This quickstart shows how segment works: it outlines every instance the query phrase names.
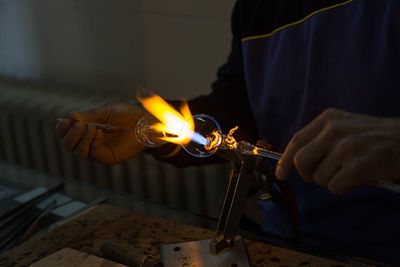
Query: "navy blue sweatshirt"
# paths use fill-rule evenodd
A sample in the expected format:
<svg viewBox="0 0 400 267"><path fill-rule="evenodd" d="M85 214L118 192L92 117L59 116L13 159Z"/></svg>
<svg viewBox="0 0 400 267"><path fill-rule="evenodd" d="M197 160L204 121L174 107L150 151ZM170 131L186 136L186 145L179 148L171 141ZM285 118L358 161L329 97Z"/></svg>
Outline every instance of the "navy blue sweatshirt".
<svg viewBox="0 0 400 267"><path fill-rule="evenodd" d="M257 0L249 1L239 0L235 7L232 18L233 39L231 52L226 64L219 69L217 81L213 83L213 93L194 99L188 103L194 114L203 113L214 116L221 124L223 131L227 132L232 127L240 125L236 138L254 142L258 139L268 139L278 152L282 152L293 135L327 108L333 107L348 111L380 116L400 117L400 0L311 1ZM303 241L315 245L338 248L353 255L361 256L400 266L400 258L397 254L400 250L400 195L368 186L361 187L346 195L333 195L324 187L305 182L294 172L288 180L296 192L299 209ZM279 216L272 203L260 203L264 231L276 234L283 234ZM208 163L217 160L213 157L202 160L188 156L183 152L172 158L163 159L180 165ZM162 159L162 152L157 157Z"/></svg>

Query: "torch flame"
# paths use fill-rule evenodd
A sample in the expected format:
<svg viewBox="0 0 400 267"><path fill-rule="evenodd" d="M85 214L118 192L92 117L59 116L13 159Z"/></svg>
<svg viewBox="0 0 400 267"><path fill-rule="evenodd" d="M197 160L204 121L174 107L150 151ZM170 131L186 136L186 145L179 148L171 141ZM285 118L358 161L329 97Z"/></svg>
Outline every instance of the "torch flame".
<svg viewBox="0 0 400 267"><path fill-rule="evenodd" d="M153 125L152 128L157 131L162 133L165 135L160 139L170 142L178 144L182 143L185 144L190 142L194 132L194 122L189 108L187 102L184 102L180 108L180 113L176 110L158 95L153 94L148 97L137 97L140 102L146 110L150 112L153 116L157 118L160 122Z"/></svg>

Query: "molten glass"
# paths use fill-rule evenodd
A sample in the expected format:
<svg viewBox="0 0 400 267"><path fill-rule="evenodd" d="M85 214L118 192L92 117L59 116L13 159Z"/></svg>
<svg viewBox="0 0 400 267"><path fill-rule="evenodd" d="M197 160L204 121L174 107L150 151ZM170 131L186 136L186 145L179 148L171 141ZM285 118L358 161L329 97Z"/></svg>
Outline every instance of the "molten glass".
<svg viewBox="0 0 400 267"><path fill-rule="evenodd" d="M138 99L146 110L152 114L144 117L137 123L135 130L136 135L139 142L149 147L155 147L168 142L182 145L185 151L191 155L197 157L208 157L215 153L218 149L227 150L240 150L240 153L247 154L258 155L279 159L281 155L277 153L256 147L246 142L237 142L232 134L237 130L237 126L231 129L227 135L223 134L217 121L213 118L207 115L203 114L192 116L186 101L180 108L180 112L176 110L158 95L152 94L144 90L138 92ZM240 148L237 147L241 144Z"/></svg>
<svg viewBox="0 0 400 267"><path fill-rule="evenodd" d="M193 118L195 127L195 131L192 137L191 142L187 143L182 143L184 150L191 155L198 157L206 157L210 156L216 152L222 140L220 135L221 129L218 123L215 119L210 116L204 114L194 115Z"/></svg>
<svg viewBox="0 0 400 267"><path fill-rule="evenodd" d="M208 115L201 114L193 116L193 119L195 131L191 131L187 125L183 124L181 128L176 131L180 134L175 135L158 130L154 125L160 123L157 119L151 115L143 117L137 124L135 130L136 136L139 142L148 147L156 147L171 141L169 140L178 140L180 136L190 136L190 141L186 143L186 139L180 143L186 152L195 157L206 157L210 156L216 152L221 141L222 141L220 133L221 129L217 121Z"/></svg>
<svg viewBox="0 0 400 267"><path fill-rule="evenodd" d="M144 116L137 124L135 130L136 135L139 142L149 147L153 147L158 146L164 143L169 142L182 145L185 151L194 156L199 157L204 157L212 155L218 149L215 143L210 144L210 139L215 131L221 132L220 125L211 117L207 115L200 115L192 116L187 103L184 102L180 109L180 113L159 96L151 93L145 90L139 90L137 97L143 106L152 115Z"/></svg>

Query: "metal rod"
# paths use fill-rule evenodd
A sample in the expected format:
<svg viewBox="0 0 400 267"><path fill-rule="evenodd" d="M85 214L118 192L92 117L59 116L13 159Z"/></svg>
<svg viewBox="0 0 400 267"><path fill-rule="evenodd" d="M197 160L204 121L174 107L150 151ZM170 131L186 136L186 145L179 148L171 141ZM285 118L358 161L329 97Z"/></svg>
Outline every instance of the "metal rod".
<svg viewBox="0 0 400 267"><path fill-rule="evenodd" d="M134 128L121 126L116 126L104 123L85 122L80 122L87 126L94 126L98 129L100 129L106 132L119 132L124 131L135 130ZM58 123L59 122L64 120L64 118L57 118ZM71 120L75 123L76 123L79 121Z"/></svg>
<svg viewBox="0 0 400 267"><path fill-rule="evenodd" d="M277 161L281 159L282 155L281 153L276 152L265 149L264 148L256 147L255 152L256 154L261 156L264 157L272 159L277 160Z"/></svg>
<svg viewBox="0 0 400 267"><path fill-rule="evenodd" d="M115 132L131 130L135 130L134 128L118 126L114 126L109 124L99 123L85 122L81 122L84 124L88 126L94 126L99 129L103 130L107 132ZM248 154L250 154L259 155L263 157L273 159L279 161L283 154L269 150L259 147L254 146L254 148L253 152ZM391 191L396 193L400 193L400 185L385 181L381 180L379 180L374 183L371 184L371 185ZM64 119L58 118L57 121L61 121Z"/></svg>
<svg viewBox="0 0 400 267"><path fill-rule="evenodd" d="M371 184L371 185L397 193L400 193L400 185L398 184L393 183L381 180L379 180L375 182ZM260 155L260 156L276 160L280 160L282 156L282 154L262 148L258 147L256 147L254 151L255 152L254 154Z"/></svg>

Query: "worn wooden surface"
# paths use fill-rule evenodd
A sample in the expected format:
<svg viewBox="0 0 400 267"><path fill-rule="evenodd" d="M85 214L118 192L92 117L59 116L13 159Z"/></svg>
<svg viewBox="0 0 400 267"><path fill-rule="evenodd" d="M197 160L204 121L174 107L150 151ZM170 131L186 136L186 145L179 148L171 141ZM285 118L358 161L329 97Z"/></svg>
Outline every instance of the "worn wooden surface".
<svg viewBox="0 0 400 267"><path fill-rule="evenodd" d="M64 248L44 258L37 262L33 263L30 267L45 267L54 266L61 267L82 266L90 266L113 267L126 267L126 265L119 264L102 258L81 252L73 249L68 248Z"/></svg>
<svg viewBox="0 0 400 267"><path fill-rule="evenodd" d="M211 238L215 236L215 232L208 230L155 217L137 214L125 209L121 209L110 205L105 204L96 207L89 211L66 223L33 237L21 245L0 255L0 266L26 266L39 260L65 247L71 248L94 255L101 256L100 249L101 244L110 239L118 239L136 247L141 253L160 257L161 252L160 245L166 243L173 243ZM337 267L346 265L337 262L253 241L246 240L252 266L333 266Z"/></svg>

